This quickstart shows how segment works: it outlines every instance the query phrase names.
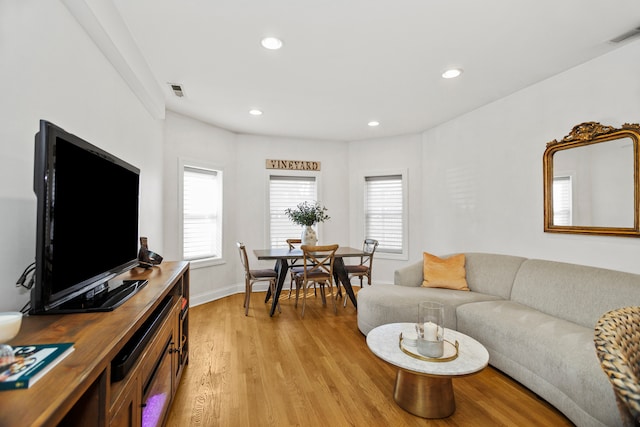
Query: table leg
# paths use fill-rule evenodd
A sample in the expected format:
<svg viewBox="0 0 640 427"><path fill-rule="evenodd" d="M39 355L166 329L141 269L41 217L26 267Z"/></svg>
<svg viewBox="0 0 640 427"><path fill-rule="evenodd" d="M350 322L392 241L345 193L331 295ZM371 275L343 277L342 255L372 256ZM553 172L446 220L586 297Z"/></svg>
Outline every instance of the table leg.
<svg viewBox="0 0 640 427"><path fill-rule="evenodd" d="M270 316L274 315L278 302L279 298L285 279L288 273L288 264L287 260L283 258L284 259L278 259L275 268L278 274L275 296L274 294L272 300L272 305L270 311ZM267 290L267 299L264 301L267 302L270 294Z"/></svg>
<svg viewBox="0 0 640 427"><path fill-rule="evenodd" d="M334 279L337 285L341 284L344 286L347 293L355 308L357 308L357 301L347 273L346 271L344 262L342 257L336 257L334 260Z"/></svg>
<svg viewBox="0 0 640 427"><path fill-rule="evenodd" d="M422 375L400 369L398 369L394 392L394 398L398 405L408 412L421 417L434 419L447 417L454 413L455 409L455 402L451 377L437 377Z"/></svg>

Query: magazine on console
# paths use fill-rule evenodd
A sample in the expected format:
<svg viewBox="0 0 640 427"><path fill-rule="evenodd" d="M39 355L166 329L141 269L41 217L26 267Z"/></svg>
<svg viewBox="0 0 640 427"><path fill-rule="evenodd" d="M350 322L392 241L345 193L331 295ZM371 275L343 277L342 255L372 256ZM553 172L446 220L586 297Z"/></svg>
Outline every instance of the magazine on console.
<svg viewBox="0 0 640 427"><path fill-rule="evenodd" d="M53 344L42 344L18 346L13 348L14 356L14 361L0 360L0 390L7 390L28 388L43 376L74 350L73 343L55 343Z"/></svg>

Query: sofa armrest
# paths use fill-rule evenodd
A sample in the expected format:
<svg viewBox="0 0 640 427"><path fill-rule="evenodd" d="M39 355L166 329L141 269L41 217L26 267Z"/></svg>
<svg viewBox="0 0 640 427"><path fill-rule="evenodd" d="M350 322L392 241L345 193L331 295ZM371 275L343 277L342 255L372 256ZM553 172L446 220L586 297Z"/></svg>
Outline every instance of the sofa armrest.
<svg viewBox="0 0 640 427"><path fill-rule="evenodd" d="M411 287L418 287L422 285L423 279L423 261L419 261L396 270L394 273L394 283L395 285Z"/></svg>

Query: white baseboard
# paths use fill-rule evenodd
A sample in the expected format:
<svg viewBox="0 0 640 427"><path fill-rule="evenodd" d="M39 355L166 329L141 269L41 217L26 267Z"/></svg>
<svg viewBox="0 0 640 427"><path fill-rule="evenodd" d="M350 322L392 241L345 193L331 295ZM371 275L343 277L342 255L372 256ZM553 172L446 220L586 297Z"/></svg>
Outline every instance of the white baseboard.
<svg viewBox="0 0 640 427"><path fill-rule="evenodd" d="M190 295L190 305L191 307L203 304L229 296L235 294L244 292L244 283L237 283L226 287L217 289L196 295ZM253 290L255 292L265 292L269 286L266 282L259 282L254 285ZM358 286L359 284L354 281L354 285ZM382 284L393 284L391 283L385 283L379 282ZM282 292L286 291L285 290L284 286ZM375 286L374 282L373 286Z"/></svg>
<svg viewBox="0 0 640 427"><path fill-rule="evenodd" d="M208 292L196 295L190 295L190 307L191 307L203 304L229 296L238 293L244 293L245 287L244 282L226 286L225 287L209 291ZM253 292L265 292L268 288L268 283L264 282L258 282L253 287Z"/></svg>

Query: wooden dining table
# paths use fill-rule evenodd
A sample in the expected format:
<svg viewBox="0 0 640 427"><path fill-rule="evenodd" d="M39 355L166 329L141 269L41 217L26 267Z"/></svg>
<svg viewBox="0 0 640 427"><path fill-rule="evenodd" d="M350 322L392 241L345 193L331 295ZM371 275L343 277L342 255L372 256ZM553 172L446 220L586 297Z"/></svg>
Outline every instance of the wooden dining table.
<svg viewBox="0 0 640 427"><path fill-rule="evenodd" d="M276 260L275 269L278 274L275 295L271 295L270 289L267 290L266 302L272 297L272 303L270 311L270 317L274 314L283 285L288 275L288 271L290 266L289 261L297 260L303 258L303 253L301 249L277 248L270 249L254 249L254 255L260 260ZM335 254L333 275L336 285L342 284L344 287L348 296L356 309L357 307L357 301L346 270L343 258L348 257L360 257L365 254L362 249L340 246L337 250Z"/></svg>

